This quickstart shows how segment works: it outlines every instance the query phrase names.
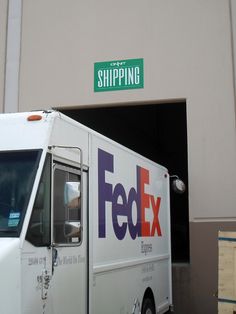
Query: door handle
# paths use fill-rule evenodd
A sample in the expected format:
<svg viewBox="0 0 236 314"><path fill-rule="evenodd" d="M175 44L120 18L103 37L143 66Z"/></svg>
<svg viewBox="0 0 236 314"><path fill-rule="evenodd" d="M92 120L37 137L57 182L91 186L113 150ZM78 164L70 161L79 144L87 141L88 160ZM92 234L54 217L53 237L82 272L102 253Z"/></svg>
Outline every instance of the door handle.
<svg viewBox="0 0 236 314"><path fill-rule="evenodd" d="M54 247L52 247L52 275L54 272L54 267L58 266L58 259L57 261L58 257L58 252L56 248Z"/></svg>

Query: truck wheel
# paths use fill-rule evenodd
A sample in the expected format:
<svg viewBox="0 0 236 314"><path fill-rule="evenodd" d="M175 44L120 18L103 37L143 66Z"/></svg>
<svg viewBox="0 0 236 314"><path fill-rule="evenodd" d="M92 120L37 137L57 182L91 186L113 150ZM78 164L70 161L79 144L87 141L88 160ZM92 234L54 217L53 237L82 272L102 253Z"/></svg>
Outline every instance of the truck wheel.
<svg viewBox="0 0 236 314"><path fill-rule="evenodd" d="M142 310L142 314L155 314L155 307L153 302L152 299L148 298L146 298L143 303Z"/></svg>

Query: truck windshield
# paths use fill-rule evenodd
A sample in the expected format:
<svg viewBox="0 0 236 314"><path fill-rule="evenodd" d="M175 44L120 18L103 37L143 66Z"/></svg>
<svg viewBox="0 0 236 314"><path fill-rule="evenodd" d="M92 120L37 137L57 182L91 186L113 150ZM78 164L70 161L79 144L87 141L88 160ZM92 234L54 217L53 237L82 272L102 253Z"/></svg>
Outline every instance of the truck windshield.
<svg viewBox="0 0 236 314"><path fill-rule="evenodd" d="M25 151L18 151L0 152L0 237L15 237L19 236L20 231L29 200L41 153L41 150L30 150Z"/></svg>

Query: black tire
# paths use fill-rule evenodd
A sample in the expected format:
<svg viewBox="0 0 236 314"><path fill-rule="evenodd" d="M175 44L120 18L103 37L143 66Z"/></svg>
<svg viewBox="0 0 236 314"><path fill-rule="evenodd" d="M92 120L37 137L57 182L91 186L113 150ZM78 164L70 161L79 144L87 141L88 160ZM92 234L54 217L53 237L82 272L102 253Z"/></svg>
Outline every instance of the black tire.
<svg viewBox="0 0 236 314"><path fill-rule="evenodd" d="M142 310L142 314L155 314L155 306L153 300L149 298L146 298L143 302Z"/></svg>

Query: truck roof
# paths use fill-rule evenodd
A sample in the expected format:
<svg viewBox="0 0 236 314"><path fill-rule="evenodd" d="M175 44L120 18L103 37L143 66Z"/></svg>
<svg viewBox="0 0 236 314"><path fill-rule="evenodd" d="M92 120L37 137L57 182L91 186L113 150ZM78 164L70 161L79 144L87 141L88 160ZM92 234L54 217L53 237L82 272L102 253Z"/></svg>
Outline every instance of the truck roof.
<svg viewBox="0 0 236 314"><path fill-rule="evenodd" d="M38 111L0 114L0 132L1 136L0 145L0 150L4 151L11 150L38 149L46 149L51 145L57 145L80 146L85 152L85 158L84 163L89 164L88 152L89 140L89 135L93 135L100 138L109 143L116 146L120 149L135 155L145 161L153 164L164 169L167 169L137 153L89 128L67 116L66 115L54 110L40 110ZM78 134L76 135L74 130L78 130Z"/></svg>

